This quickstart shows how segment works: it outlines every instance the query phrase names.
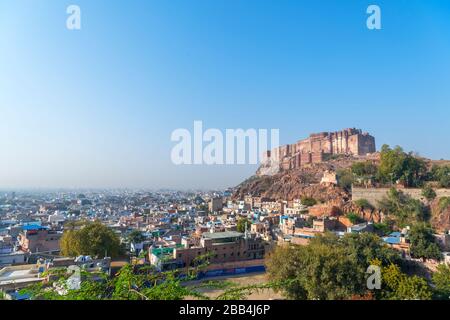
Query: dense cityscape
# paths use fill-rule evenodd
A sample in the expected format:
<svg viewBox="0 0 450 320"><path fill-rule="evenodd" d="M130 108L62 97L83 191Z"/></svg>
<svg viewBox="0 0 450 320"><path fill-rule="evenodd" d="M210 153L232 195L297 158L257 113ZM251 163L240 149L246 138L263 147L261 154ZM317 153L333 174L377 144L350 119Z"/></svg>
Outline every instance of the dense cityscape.
<svg viewBox="0 0 450 320"><path fill-rule="evenodd" d="M358 140L361 130L348 129L339 133L314 134L298 143L299 148L282 146L271 151L272 155L278 154L279 173L270 177L262 173L269 163L263 163L254 176L235 187L220 191L169 191L122 190L30 191L3 192L0 198L0 287L3 299L183 299L189 297L200 299L421 299L449 299L450 269L450 166L448 161L433 161L385 145L376 153L374 137L362 148ZM372 268L378 268L383 286L370 283L368 277ZM121 292L119 283L126 275L133 284ZM170 294L164 290L170 283L178 289ZM287 192L275 185L281 181Z"/></svg>
<svg viewBox="0 0 450 320"><path fill-rule="evenodd" d="M393 1L263 0L173 0L119 1L97 0L1 0L0 11L0 316L7 318L6 308L11 307L11 317L73 316L105 318L107 310L117 317L156 317L184 319L281 318L283 311L294 317L323 316L365 317L369 313L380 317L405 318L417 308L430 312L450 302L450 150L448 146L450 110L450 59L450 1L433 0Z"/></svg>

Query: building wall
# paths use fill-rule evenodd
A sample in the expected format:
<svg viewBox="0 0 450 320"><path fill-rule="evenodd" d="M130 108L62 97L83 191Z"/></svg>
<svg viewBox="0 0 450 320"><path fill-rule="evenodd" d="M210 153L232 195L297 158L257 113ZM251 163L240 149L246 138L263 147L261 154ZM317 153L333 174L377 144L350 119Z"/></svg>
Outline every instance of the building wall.
<svg viewBox="0 0 450 320"><path fill-rule="evenodd" d="M325 161L330 155L337 154L343 154L364 155L376 152L375 138L367 133L363 133L360 129L351 128L335 132L326 132L311 134L309 138L299 141L294 144L281 146L267 153L268 157L262 165L262 169L268 166L276 166L283 170L287 170L296 168L313 163L317 163ZM278 155L277 161L269 161L274 155Z"/></svg>
<svg viewBox="0 0 450 320"><path fill-rule="evenodd" d="M321 183L324 184L331 185L335 185L338 183L337 180L337 176L335 172L331 171L325 171L321 180Z"/></svg>
<svg viewBox="0 0 450 320"><path fill-rule="evenodd" d="M9 254L0 254L0 267L6 265L20 264L25 263L25 254L23 253L13 253Z"/></svg>
<svg viewBox="0 0 450 320"><path fill-rule="evenodd" d="M300 163L303 164L308 164L312 162L312 158L311 153L304 153L300 154Z"/></svg>
<svg viewBox="0 0 450 320"><path fill-rule="evenodd" d="M296 237L292 237L290 241L292 244L305 246L309 244L310 240L309 238Z"/></svg>
<svg viewBox="0 0 450 320"><path fill-rule="evenodd" d="M359 155L361 154L359 146L360 135L358 134L357 134L349 137L348 136L347 149L348 149L347 152L355 155ZM374 150L373 152L375 152Z"/></svg>
<svg viewBox="0 0 450 320"><path fill-rule="evenodd" d="M28 231L20 234L20 240L19 242L23 250L29 252L33 253L37 252L60 251L60 239L63 234L45 230L38 230L40 231L32 232Z"/></svg>
<svg viewBox="0 0 450 320"><path fill-rule="evenodd" d="M369 153L373 153L376 152L375 138L372 136L362 134L364 135L359 135L357 136L358 144L358 153L355 153L361 155L365 155Z"/></svg>
<svg viewBox="0 0 450 320"><path fill-rule="evenodd" d="M258 259L264 258L265 249L264 242L251 239L241 239L235 242L231 242L220 244L214 244L207 242L205 242L204 246L191 248L179 248L174 250L173 258L176 260L181 262L184 267L188 266L193 262L196 257L207 254L211 254L210 261L213 264L247 260Z"/></svg>
<svg viewBox="0 0 450 320"><path fill-rule="evenodd" d="M221 211L223 207L223 199L221 198L222 197L212 198L209 204L209 210L212 212Z"/></svg>
<svg viewBox="0 0 450 320"><path fill-rule="evenodd" d="M352 201L356 201L362 199L366 199L371 204L375 207L377 207L379 201L386 197L390 189L391 188L372 188L352 187ZM399 189L404 193L415 199L423 201L425 200L422 194L422 190L418 188L404 188L406 189ZM435 189L438 198L445 197L450 197L450 189Z"/></svg>
<svg viewBox="0 0 450 320"><path fill-rule="evenodd" d="M315 152L317 153L312 153L311 160L312 163L320 163L324 161L324 153L322 152Z"/></svg>
<svg viewBox="0 0 450 320"><path fill-rule="evenodd" d="M238 268L242 268L260 266L264 266L265 264L265 260L263 259L255 259L251 260L246 260L230 262L219 263L211 264L205 269L208 270L214 270L223 269Z"/></svg>

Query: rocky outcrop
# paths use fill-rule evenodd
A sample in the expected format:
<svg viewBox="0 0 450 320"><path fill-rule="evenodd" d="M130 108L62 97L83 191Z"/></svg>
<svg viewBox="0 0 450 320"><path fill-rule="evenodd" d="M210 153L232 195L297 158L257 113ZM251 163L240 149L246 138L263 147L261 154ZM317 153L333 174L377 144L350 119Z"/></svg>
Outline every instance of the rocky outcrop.
<svg viewBox="0 0 450 320"><path fill-rule="evenodd" d="M447 201L445 206L445 204L442 197L434 200L431 204L431 210L432 214L431 221L432 226L438 231L442 232L450 229L450 201Z"/></svg>
<svg viewBox="0 0 450 320"><path fill-rule="evenodd" d="M331 177L335 177L335 173L341 169L348 169L355 162L369 159L375 162L379 162L379 154L375 153L367 157L348 155L340 155L325 162L312 164L304 167L287 170L282 171L272 175L255 175L245 181L235 188L233 199L242 199L248 195L277 200L289 201L306 197L310 197L315 199L320 203L310 208L310 214L320 216L340 212L340 214L345 214L351 212L357 213L364 219L368 221L381 222L383 217L382 213L374 209L362 209L355 205L351 200L351 193L339 187Z"/></svg>
<svg viewBox="0 0 450 320"><path fill-rule="evenodd" d="M234 193L234 198L241 199L247 195L258 196L278 200L286 200L288 201L301 198L302 196L311 197L321 202L335 202L340 204L348 200L350 196L344 189L332 184L320 184L325 171L332 169L332 164L322 164L309 168L305 168L283 172L270 176L254 176L240 184L236 189Z"/></svg>
<svg viewBox="0 0 450 320"><path fill-rule="evenodd" d="M383 212L375 208L362 208L354 203L354 202L349 201L343 205L342 210L343 214L354 213L355 213L362 219L366 221L370 221L375 223L379 223L383 222L384 216Z"/></svg>

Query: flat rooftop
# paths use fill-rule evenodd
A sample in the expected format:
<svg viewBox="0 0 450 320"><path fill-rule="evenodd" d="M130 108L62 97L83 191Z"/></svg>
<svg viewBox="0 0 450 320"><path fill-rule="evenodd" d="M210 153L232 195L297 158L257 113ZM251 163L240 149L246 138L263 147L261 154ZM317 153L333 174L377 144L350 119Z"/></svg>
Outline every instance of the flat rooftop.
<svg viewBox="0 0 450 320"><path fill-rule="evenodd" d="M244 235L244 234L239 232L233 231L228 231L224 232L217 232L213 233L207 232L202 234L203 238L214 239L233 238L239 237L243 237Z"/></svg>
<svg viewBox="0 0 450 320"><path fill-rule="evenodd" d="M36 277L30 273L30 270L12 270L10 271L6 271L3 273L1 275L0 279L3 280L3 278L20 277L27 277L31 275L32 277Z"/></svg>
<svg viewBox="0 0 450 320"><path fill-rule="evenodd" d="M22 226L22 229L26 231L31 230L48 230L49 228L45 226L43 226L32 224L33 225L28 225Z"/></svg>

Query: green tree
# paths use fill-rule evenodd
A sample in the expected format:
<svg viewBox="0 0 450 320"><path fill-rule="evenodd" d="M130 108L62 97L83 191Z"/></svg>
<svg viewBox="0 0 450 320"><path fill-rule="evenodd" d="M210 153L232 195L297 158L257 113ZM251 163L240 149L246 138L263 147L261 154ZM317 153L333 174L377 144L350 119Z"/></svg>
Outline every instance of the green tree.
<svg viewBox="0 0 450 320"><path fill-rule="evenodd" d="M416 187L422 185L427 176L427 168L425 162L411 153L405 153L402 148L398 146L392 149L387 145L383 145L380 154L380 163L377 176L380 181L387 183L395 183L398 181L407 187Z"/></svg>
<svg viewBox="0 0 450 320"><path fill-rule="evenodd" d="M359 199L355 201L354 200L354 204L360 208L362 210L367 210L365 209L372 210L374 209L374 206L366 199Z"/></svg>
<svg viewBox="0 0 450 320"><path fill-rule="evenodd" d="M138 230L134 230L128 234L128 240L133 243L140 243L146 240L145 236L142 233L142 232Z"/></svg>
<svg viewBox="0 0 450 320"><path fill-rule="evenodd" d="M382 200L378 202L378 207L383 211L389 215L394 216L399 227L404 227L404 226L418 222L423 222L428 220L430 212L428 207L425 206L420 200L414 199L400 191L394 188L391 188L388 193Z"/></svg>
<svg viewBox="0 0 450 320"><path fill-rule="evenodd" d="M378 167L371 162L370 161L366 161L364 162L356 162L352 164L351 169L352 173L358 177L361 178L370 178L375 176L378 170Z"/></svg>
<svg viewBox="0 0 450 320"><path fill-rule="evenodd" d="M446 210L449 206L450 208L450 197L443 197L439 199L439 204L438 202L439 208L442 211Z"/></svg>
<svg viewBox="0 0 450 320"><path fill-rule="evenodd" d="M70 256L72 257L80 255L81 250L80 243L80 238L78 234L78 230L69 229L64 231L63 235L60 241L60 246L62 255L66 256Z"/></svg>
<svg viewBox="0 0 450 320"><path fill-rule="evenodd" d="M392 263L396 264L400 263L400 256L398 251L392 249L385 245L381 238L372 233L350 233L345 235L340 240L341 245L344 247L348 255L352 257L357 263L365 269L375 260L379 261L383 265L391 264Z"/></svg>
<svg viewBox="0 0 450 320"><path fill-rule="evenodd" d="M383 236L388 234L393 231L392 230L391 226L387 223L383 222L384 223L374 223L373 225L375 230L377 234Z"/></svg>
<svg viewBox="0 0 450 320"><path fill-rule="evenodd" d="M208 299L208 297L201 293L199 289L227 289L222 296L235 296L240 295L243 299L246 293L250 293L260 287L250 288L246 287L236 288L234 287L230 289L230 284L222 281L211 281L197 285L187 285L188 281L196 279L196 274L189 272L187 277L180 277L180 274L176 272L158 272L150 266L139 267L128 264L120 269L113 278L109 278L104 274L97 274L94 276L86 272L82 272L82 279L81 288L77 290L66 290L66 294L60 294L56 288L67 288L66 281L71 274L63 270L58 270L56 279L30 286L20 292L30 294L32 300L180 300L190 297L201 299ZM233 292L228 294L228 289ZM262 288L269 285L263 285ZM56 278L54 276L49 279Z"/></svg>
<svg viewBox="0 0 450 320"><path fill-rule="evenodd" d="M384 263L396 262L399 258L399 254L385 245L377 235L365 233L359 234L349 234L340 239L335 234L327 234L312 239L307 246L279 246L269 256L266 263L269 279L275 283L281 283L279 288L287 298L294 299L348 299L354 296L362 296L367 294L366 277L366 270L373 259L378 259Z"/></svg>
<svg viewBox="0 0 450 320"><path fill-rule="evenodd" d="M435 199L437 195L433 188L428 184L422 188L422 196L426 198L428 202L430 202Z"/></svg>
<svg viewBox="0 0 450 320"><path fill-rule="evenodd" d="M442 166L434 165L431 170L431 179L435 181L439 182L439 186L443 188L449 188L450 186L450 165Z"/></svg>
<svg viewBox="0 0 450 320"><path fill-rule="evenodd" d="M246 231L246 227L248 231L251 227L251 221L249 219L245 218L240 218L237 223L237 231L240 232L244 233Z"/></svg>
<svg viewBox="0 0 450 320"><path fill-rule="evenodd" d="M450 267L445 264L441 264L437 266L437 271L433 273L432 278L433 283L435 287L435 292L438 299L442 299L449 300L450 298Z"/></svg>
<svg viewBox="0 0 450 320"><path fill-rule="evenodd" d="M323 244L312 244L314 245L295 247L281 247L277 248L268 261L267 265L269 275L271 280L276 282L287 281L282 289L286 296L291 299L344 299L350 296L355 292L359 293L363 292L364 273L359 273L355 262L346 256L343 248L333 248Z"/></svg>
<svg viewBox="0 0 450 320"><path fill-rule="evenodd" d="M442 255L440 249L434 238L433 230L427 225L423 223L420 223L413 225L409 233L410 247L411 256L415 258L429 259L442 260Z"/></svg>
<svg viewBox="0 0 450 320"><path fill-rule="evenodd" d="M383 299L398 300L430 300L432 297L432 292L425 279L415 276L409 276L401 272L400 268L394 264L390 264L389 266L382 268L382 280L383 286L381 294Z"/></svg>
<svg viewBox="0 0 450 320"><path fill-rule="evenodd" d="M97 256L103 256L106 254L111 257L115 257L119 255L120 251L120 241L118 237L111 228L104 225L100 222L96 221L97 222L87 222L80 230L66 230L61 239L61 251L63 255L68 256L86 255Z"/></svg>
<svg viewBox="0 0 450 320"><path fill-rule="evenodd" d="M306 206L313 206L317 204L317 200L311 197L303 196L301 198L301 203Z"/></svg>
<svg viewBox="0 0 450 320"><path fill-rule="evenodd" d="M351 170L352 169L340 169L336 171L337 180L338 182L338 186L342 188L348 192L351 191L352 184L354 183L355 179L355 178Z"/></svg>
<svg viewBox="0 0 450 320"><path fill-rule="evenodd" d="M352 224L356 224L360 223L364 221L359 215L353 212L350 212L349 214L348 212L346 216Z"/></svg>

